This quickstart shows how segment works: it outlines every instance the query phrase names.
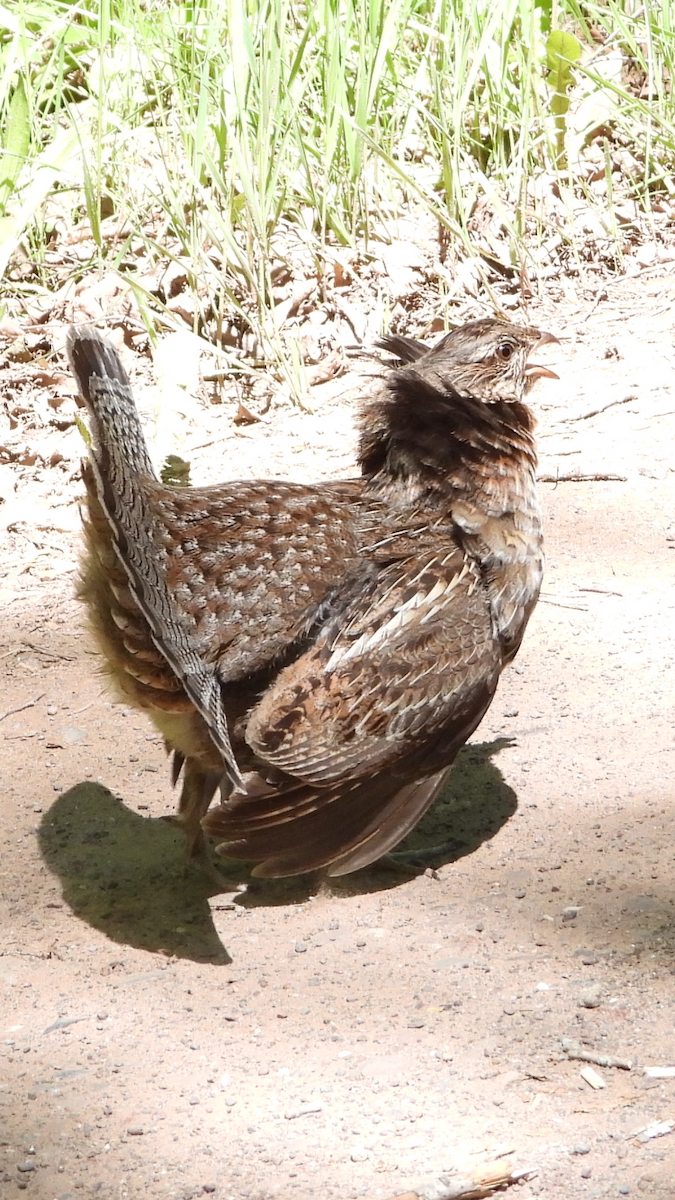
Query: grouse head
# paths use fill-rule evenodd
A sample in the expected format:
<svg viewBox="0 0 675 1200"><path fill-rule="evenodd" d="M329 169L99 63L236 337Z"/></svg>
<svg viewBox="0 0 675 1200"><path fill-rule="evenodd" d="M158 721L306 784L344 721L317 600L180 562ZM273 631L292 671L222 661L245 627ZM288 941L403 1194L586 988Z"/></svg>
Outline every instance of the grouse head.
<svg viewBox="0 0 675 1200"><path fill-rule="evenodd" d="M523 454L534 462L533 417L523 398L538 377L559 378L548 367L529 361L534 349L559 339L542 331L488 318L467 323L445 336L431 349L414 340L392 335L378 343L406 365L389 373L382 394L363 411L359 459L365 476L397 479L450 474L458 464L490 459L499 455Z"/></svg>

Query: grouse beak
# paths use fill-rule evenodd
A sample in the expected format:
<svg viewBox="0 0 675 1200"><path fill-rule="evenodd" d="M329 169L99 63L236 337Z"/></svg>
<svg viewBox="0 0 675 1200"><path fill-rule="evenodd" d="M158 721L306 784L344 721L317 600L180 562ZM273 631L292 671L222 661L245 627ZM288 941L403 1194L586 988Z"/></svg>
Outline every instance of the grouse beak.
<svg viewBox="0 0 675 1200"><path fill-rule="evenodd" d="M537 364L532 363L527 365L525 372L525 376L529 384L536 379L544 377L559 380L559 376L553 371L547 367ZM538 349L541 346L553 343L560 344L559 339L550 333L542 332L535 344L534 349Z"/></svg>

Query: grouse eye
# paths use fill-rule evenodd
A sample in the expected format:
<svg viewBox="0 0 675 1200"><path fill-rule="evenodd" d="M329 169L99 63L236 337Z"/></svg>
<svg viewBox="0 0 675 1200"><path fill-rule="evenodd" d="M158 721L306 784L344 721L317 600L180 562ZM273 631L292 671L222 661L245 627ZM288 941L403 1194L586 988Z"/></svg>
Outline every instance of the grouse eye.
<svg viewBox="0 0 675 1200"><path fill-rule="evenodd" d="M497 357L504 361L508 361L514 352L514 348L512 344L506 342L499 345L496 351Z"/></svg>

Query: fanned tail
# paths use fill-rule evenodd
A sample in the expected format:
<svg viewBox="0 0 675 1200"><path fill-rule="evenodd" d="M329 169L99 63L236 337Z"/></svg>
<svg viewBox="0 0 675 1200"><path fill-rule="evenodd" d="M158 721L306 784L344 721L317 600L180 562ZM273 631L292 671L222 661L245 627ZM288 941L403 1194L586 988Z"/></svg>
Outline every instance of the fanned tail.
<svg viewBox="0 0 675 1200"><path fill-rule="evenodd" d="M166 581L167 556L161 520L155 515L149 494L156 481L127 375L115 348L95 330L89 327L72 328L68 332L67 347L71 368L92 418L92 442L90 453L99 499L110 525L115 551L127 574L131 592L149 627L153 642L180 681L189 698L206 721L212 739L223 758L225 770L235 786L244 786L231 746L220 683L212 665L201 658L190 620L177 606Z"/></svg>

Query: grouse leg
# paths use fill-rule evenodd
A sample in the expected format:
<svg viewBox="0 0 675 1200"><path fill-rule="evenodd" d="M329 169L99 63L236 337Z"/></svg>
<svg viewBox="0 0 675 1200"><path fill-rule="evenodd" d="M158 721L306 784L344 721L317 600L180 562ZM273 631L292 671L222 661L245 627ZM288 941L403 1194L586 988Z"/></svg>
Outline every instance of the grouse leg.
<svg viewBox="0 0 675 1200"><path fill-rule="evenodd" d="M176 751L173 763L173 779L174 785L183 770L183 783L177 813L161 818L180 829L187 838L187 860L199 865L219 886L220 890L229 882L212 861L207 837L200 821L206 813L217 788L223 789L223 776L200 768L195 759L185 759ZM238 885L232 883L233 888Z"/></svg>

